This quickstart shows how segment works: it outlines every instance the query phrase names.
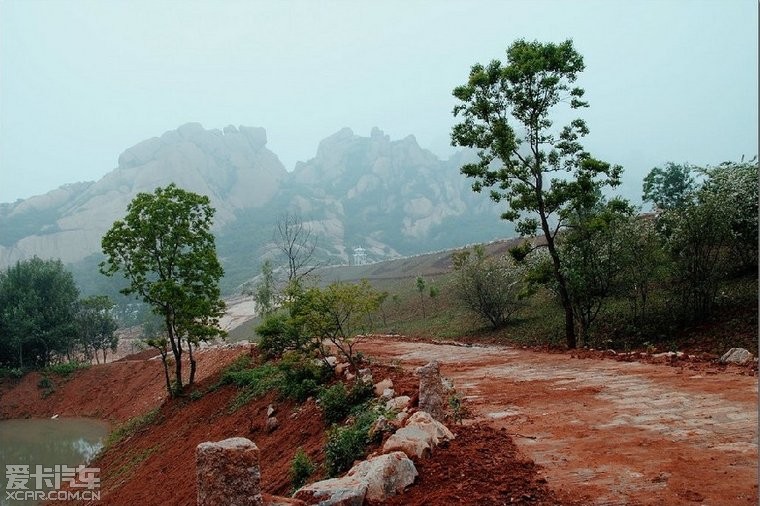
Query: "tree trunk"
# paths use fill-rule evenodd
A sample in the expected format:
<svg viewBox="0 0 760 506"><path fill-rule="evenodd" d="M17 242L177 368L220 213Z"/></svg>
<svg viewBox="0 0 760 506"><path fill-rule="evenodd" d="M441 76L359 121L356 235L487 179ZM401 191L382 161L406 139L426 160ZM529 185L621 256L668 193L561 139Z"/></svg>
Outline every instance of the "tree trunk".
<svg viewBox="0 0 760 506"><path fill-rule="evenodd" d="M194 358L192 348L192 343L188 340L188 350L190 362L190 368L189 385L194 385L194 379L196 371L196 361Z"/></svg>
<svg viewBox="0 0 760 506"><path fill-rule="evenodd" d="M181 392L183 387L182 380L182 365L181 360L182 352L181 341L177 337L175 333L173 314L170 311L166 316L165 320L170 343L173 355L175 359L175 387L170 389L170 396L174 397Z"/></svg>
<svg viewBox="0 0 760 506"><path fill-rule="evenodd" d="M552 259L555 278L558 284L558 289L565 316L565 327L566 343L569 349L574 349L577 347L575 332L573 308L566 285L566 281L562 273L559 256L555 246L554 238L551 233L545 214L541 208L539 213L543 232L547 241L547 246ZM543 201L539 207L543 208Z"/></svg>

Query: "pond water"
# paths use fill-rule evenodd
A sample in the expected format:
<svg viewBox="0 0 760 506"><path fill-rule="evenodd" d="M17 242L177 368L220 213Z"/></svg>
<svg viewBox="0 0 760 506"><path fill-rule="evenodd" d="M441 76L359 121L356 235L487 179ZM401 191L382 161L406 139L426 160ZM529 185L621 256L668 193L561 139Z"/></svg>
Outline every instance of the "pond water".
<svg viewBox="0 0 760 506"><path fill-rule="evenodd" d="M68 466L75 468L81 464L88 464L102 447L109 430L109 424L97 420L81 418L60 418L56 419L39 419L5 420L0 421L0 506L38 504L33 500L21 501L15 500L19 495L9 498L6 491L10 485L9 480L8 466L28 466L28 468L16 468L14 472L22 471L14 476L22 477L25 469L31 474L35 474L38 466L42 466L43 482L47 479L55 479L56 475L66 477L60 471L66 469L54 466ZM31 477L25 484L25 490L36 490L36 477ZM43 491L53 489L43 486Z"/></svg>

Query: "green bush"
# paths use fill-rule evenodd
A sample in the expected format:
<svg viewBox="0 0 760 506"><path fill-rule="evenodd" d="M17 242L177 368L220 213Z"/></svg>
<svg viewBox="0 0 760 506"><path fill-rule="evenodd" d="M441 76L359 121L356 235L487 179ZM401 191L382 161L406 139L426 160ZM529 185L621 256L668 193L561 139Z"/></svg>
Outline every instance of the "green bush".
<svg viewBox="0 0 760 506"><path fill-rule="evenodd" d="M353 423L344 427L334 427L328 431L328 437L325 449L325 464L328 475L332 477L336 476L347 470L352 466L354 461L363 458L366 454L369 443L369 430L379 414L368 405L364 405L364 411L358 413Z"/></svg>
<svg viewBox="0 0 760 506"><path fill-rule="evenodd" d="M299 353L291 352L285 354L278 363L268 362L254 368L244 369L229 369L222 375L221 384L232 384L238 386L241 390L232 403L230 410L234 411L251 400L273 390L277 390L281 398L289 398L301 402L318 392L322 384L332 377L332 371L328 368L315 364L311 358Z"/></svg>
<svg viewBox="0 0 760 506"><path fill-rule="evenodd" d="M278 364L278 368L282 375L278 388L282 396L301 402L305 401L308 397L316 395L319 391L321 386L332 378L333 372L329 366L323 364L318 365L309 357L293 351L285 354Z"/></svg>
<svg viewBox="0 0 760 506"><path fill-rule="evenodd" d="M55 387L54 383L49 377L45 376L44 376L37 382L37 387L41 389L51 389Z"/></svg>
<svg viewBox="0 0 760 506"><path fill-rule="evenodd" d="M303 486L316 469L315 465L302 448L299 448L295 455L290 468L290 477L292 488L294 492Z"/></svg>
<svg viewBox="0 0 760 506"><path fill-rule="evenodd" d="M89 368L91 364L84 362L71 361L69 362L61 363L48 366L45 370L45 372L59 375L60 376L68 376L74 372L80 369L84 369Z"/></svg>
<svg viewBox="0 0 760 506"><path fill-rule="evenodd" d="M283 355L286 351L306 351L307 344L309 340L303 336L293 318L285 312L277 312L269 315L265 317L260 325L256 328L256 332L260 337L258 345L265 358L270 359L278 358Z"/></svg>
<svg viewBox="0 0 760 506"><path fill-rule="evenodd" d="M348 393L343 383L341 382L323 390L319 396L320 404L326 423L333 424L343 420L348 414L352 407L348 400Z"/></svg>
<svg viewBox="0 0 760 506"><path fill-rule="evenodd" d="M319 397L321 406L325 420L329 424L340 422L356 408L372 398L374 394L374 387L371 383L358 380L352 385L350 390L346 389L345 385L341 382L323 390Z"/></svg>
<svg viewBox="0 0 760 506"><path fill-rule="evenodd" d="M19 379L24 376L24 369L19 367L12 368L8 368L2 367L4 368L0 368L0 378L4 378Z"/></svg>

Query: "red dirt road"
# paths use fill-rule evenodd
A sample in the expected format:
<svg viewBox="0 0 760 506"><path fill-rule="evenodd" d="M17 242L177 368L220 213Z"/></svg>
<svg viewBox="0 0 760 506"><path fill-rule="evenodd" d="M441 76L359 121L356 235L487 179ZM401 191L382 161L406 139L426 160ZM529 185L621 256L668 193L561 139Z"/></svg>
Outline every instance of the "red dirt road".
<svg viewBox="0 0 760 506"><path fill-rule="evenodd" d="M588 504L620 505L627 504L665 505L686 504L726 505L758 503L757 470L758 459L757 438L757 377L707 369L699 370L661 365L589 359L503 347L469 347L383 340L362 343L362 353L412 369L434 359L441 361L443 373L465 397L477 420L486 420L496 428L505 427L523 453L544 468L541 473L552 490L572 490L575 497L582 496Z"/></svg>

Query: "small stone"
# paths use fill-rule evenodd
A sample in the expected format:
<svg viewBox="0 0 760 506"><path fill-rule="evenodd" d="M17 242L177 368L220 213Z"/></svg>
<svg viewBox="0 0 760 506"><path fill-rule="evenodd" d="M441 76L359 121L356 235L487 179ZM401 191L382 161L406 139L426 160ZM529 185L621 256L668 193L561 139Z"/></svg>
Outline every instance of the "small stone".
<svg viewBox="0 0 760 506"><path fill-rule="evenodd" d="M267 418L271 417L275 412L275 409L272 404L269 404L268 408L267 409Z"/></svg>
<svg viewBox="0 0 760 506"><path fill-rule="evenodd" d="M379 382L374 385L374 391L376 396L381 396L386 389L393 389L393 382L389 377Z"/></svg>
<svg viewBox="0 0 760 506"><path fill-rule="evenodd" d="M404 409L407 407L411 397L405 396L399 396L393 398L386 402L386 409L394 411L399 411Z"/></svg>
<svg viewBox="0 0 760 506"><path fill-rule="evenodd" d="M381 396L384 399L389 400L387 399L392 399L395 395L395 391L391 388L386 388L383 392Z"/></svg>
<svg viewBox="0 0 760 506"><path fill-rule="evenodd" d="M277 429L278 425L278 421L276 417L269 417L266 422L265 429L267 433L270 433Z"/></svg>

